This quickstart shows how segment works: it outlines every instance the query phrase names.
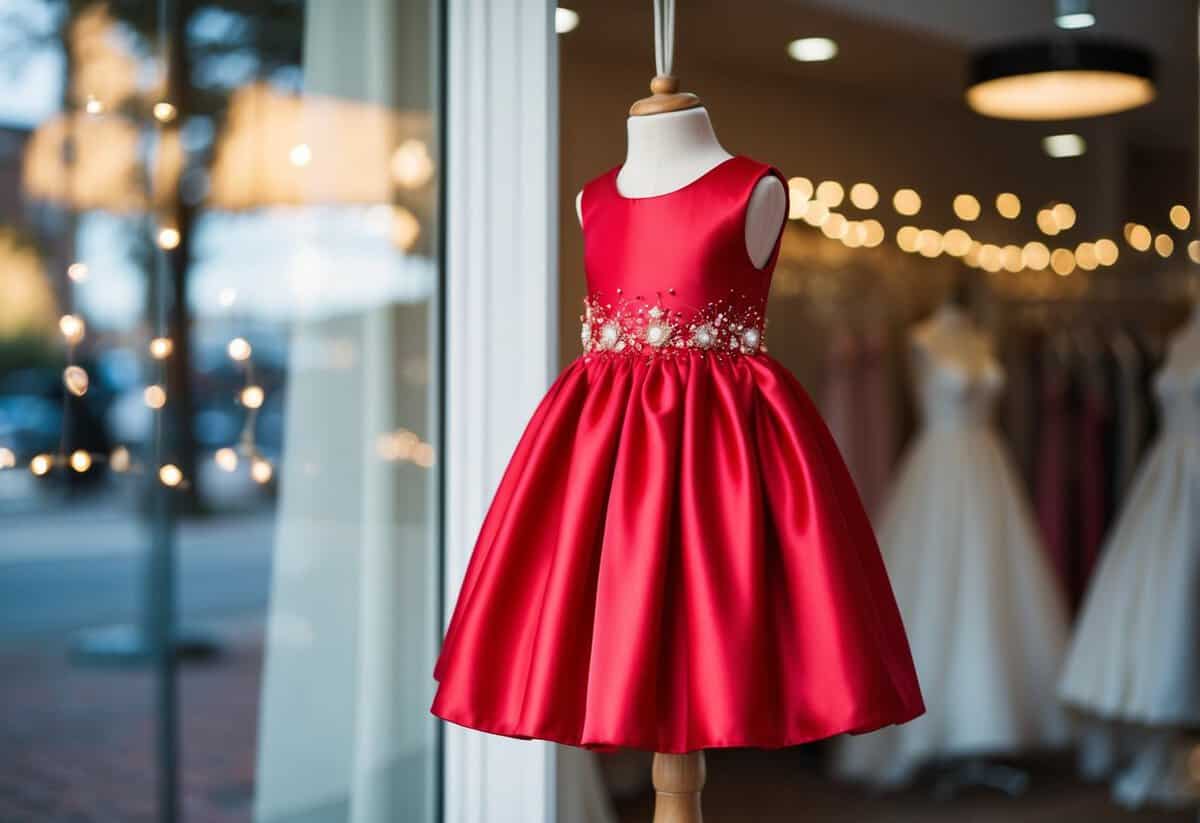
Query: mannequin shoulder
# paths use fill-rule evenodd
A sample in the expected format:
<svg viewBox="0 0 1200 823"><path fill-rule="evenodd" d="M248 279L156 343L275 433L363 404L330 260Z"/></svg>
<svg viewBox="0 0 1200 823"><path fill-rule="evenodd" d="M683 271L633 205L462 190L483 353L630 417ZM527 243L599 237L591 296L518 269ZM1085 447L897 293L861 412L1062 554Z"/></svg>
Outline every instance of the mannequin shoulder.
<svg viewBox="0 0 1200 823"><path fill-rule="evenodd" d="M754 266L761 269L769 260L780 231L786 218L787 201L786 192L780 180L772 174L762 177L755 186L749 199L745 231L746 247Z"/></svg>

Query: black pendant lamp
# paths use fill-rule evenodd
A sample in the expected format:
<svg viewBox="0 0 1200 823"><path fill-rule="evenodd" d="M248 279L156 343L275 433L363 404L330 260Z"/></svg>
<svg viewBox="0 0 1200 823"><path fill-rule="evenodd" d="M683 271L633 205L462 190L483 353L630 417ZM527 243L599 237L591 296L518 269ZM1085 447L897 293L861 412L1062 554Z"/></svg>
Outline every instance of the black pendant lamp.
<svg viewBox="0 0 1200 823"><path fill-rule="evenodd" d="M1037 121L1074 119L1112 114L1145 105L1156 97L1154 57L1144 49L1115 41L1060 37L1008 44L979 51L971 56L966 97L968 105L978 113L995 118ZM1088 27L1095 20L1087 0L1057 0L1055 20L1059 28L1076 29Z"/></svg>

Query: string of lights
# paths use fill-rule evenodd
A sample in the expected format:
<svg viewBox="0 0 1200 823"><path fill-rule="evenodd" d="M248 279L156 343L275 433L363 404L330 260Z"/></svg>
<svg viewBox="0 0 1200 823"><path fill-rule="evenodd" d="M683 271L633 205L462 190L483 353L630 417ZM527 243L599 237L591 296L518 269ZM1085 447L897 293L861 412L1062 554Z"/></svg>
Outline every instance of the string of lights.
<svg viewBox="0 0 1200 823"><path fill-rule="evenodd" d="M1040 239L1018 244L999 245L979 240L959 226L943 232L930 227L903 225L895 231L894 239L902 251L932 259L944 254L961 259L966 265L993 273L1051 270L1064 278L1077 270L1090 271L1115 265L1121 256L1117 241L1107 237L1052 248ZM868 182L854 183L848 194L841 183L829 179L816 184L804 177L792 177L788 182L790 197L789 219L802 221L850 248L873 248L885 242L887 232L881 222L874 218L855 220L836 210L846 200L859 211L875 210L881 199L877 188ZM1122 235L1129 249L1142 253L1152 250L1161 258L1170 258L1176 251L1175 239L1166 232L1153 233L1147 225L1128 221ZM1069 203L1055 202L1036 211L1036 224L1040 233L1048 238L1069 230L1077 224L1077 212ZM901 217L913 217L920 213L923 203L919 193L911 188L899 188L892 197L892 209ZM962 192L954 197L952 207L956 217L965 224L978 220L984 209L976 196ZM1006 220L1018 220L1023 207L1019 196L1006 191L995 198L995 212ZM1191 214L1185 205L1172 205L1167 216L1174 229L1185 232L1191 225ZM1200 240L1189 240L1185 250L1192 262L1200 263Z"/></svg>

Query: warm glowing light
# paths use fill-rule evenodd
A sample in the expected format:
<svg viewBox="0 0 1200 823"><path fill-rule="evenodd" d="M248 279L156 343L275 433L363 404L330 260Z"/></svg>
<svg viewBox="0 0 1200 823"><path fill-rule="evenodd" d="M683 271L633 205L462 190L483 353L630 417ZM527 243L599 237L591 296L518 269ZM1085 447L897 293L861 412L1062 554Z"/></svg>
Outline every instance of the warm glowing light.
<svg viewBox="0 0 1200 823"><path fill-rule="evenodd" d="M973 268L980 268L980 258L982 250L982 244L978 241L972 241L971 245L963 259L964 263Z"/></svg>
<svg viewBox="0 0 1200 823"><path fill-rule="evenodd" d="M16 457L13 451L6 447L0 447L0 470L14 468L16 465Z"/></svg>
<svg viewBox="0 0 1200 823"><path fill-rule="evenodd" d="M862 246L865 238L865 230L860 222L856 221L848 221L846 231L841 241L849 248L858 248Z"/></svg>
<svg viewBox="0 0 1200 823"><path fill-rule="evenodd" d="M1004 269L1012 273L1019 272L1022 268L1022 261L1023 251L1020 246L1010 244L1005 246L1002 251L1003 257L1003 265Z"/></svg>
<svg viewBox="0 0 1200 823"><path fill-rule="evenodd" d="M162 386L155 384L151 384L144 389L143 394L143 398L147 407L157 410L162 408L166 405L167 399L166 391Z"/></svg>
<svg viewBox="0 0 1200 823"><path fill-rule="evenodd" d="M963 193L956 195L953 201L953 209L956 216L961 220L970 222L976 220L979 216L981 212L981 207L977 198L970 194Z"/></svg>
<svg viewBox="0 0 1200 823"><path fill-rule="evenodd" d="M1064 202L1054 205L1050 211L1059 230L1067 230L1071 228L1075 225L1077 217L1076 212L1070 204Z"/></svg>
<svg viewBox="0 0 1200 823"><path fill-rule="evenodd" d="M1075 10L1066 11L1056 15L1055 20L1056 27L1066 30L1074 30L1086 28L1095 25L1096 19L1094 14L1084 5Z"/></svg>
<svg viewBox="0 0 1200 823"><path fill-rule="evenodd" d="M32 459L30 463L30 469L33 474L37 476L43 476L49 473L53 466L53 460L49 455L43 454L39 454Z"/></svg>
<svg viewBox="0 0 1200 823"><path fill-rule="evenodd" d="M414 137L402 142L393 153L390 165L393 179L400 187L414 189L423 186L433 178L434 165L425 142Z"/></svg>
<svg viewBox="0 0 1200 823"><path fill-rule="evenodd" d="M1169 257L1174 252L1174 241L1170 236L1164 233L1160 233L1155 237L1154 244L1155 251L1163 258Z"/></svg>
<svg viewBox="0 0 1200 823"><path fill-rule="evenodd" d="M1076 264L1082 269L1088 271L1094 270L1100 265L1099 257L1094 244L1089 242L1082 242L1076 247L1075 254Z"/></svg>
<svg viewBox="0 0 1200 823"><path fill-rule="evenodd" d="M865 231L864 244L867 248L874 248L880 245L885 239L885 229L879 221L872 219L868 219L862 223Z"/></svg>
<svg viewBox="0 0 1200 823"><path fill-rule="evenodd" d="M1187 250L1189 258L1196 263L1200 263L1200 241L1196 240L1193 240L1188 243Z"/></svg>
<svg viewBox="0 0 1200 823"><path fill-rule="evenodd" d="M1191 220L1190 212L1185 206L1177 204L1171 208L1169 214L1171 223L1179 230L1185 230L1189 227Z"/></svg>
<svg viewBox="0 0 1200 823"><path fill-rule="evenodd" d="M1119 249L1116 243L1112 240L1108 238L1102 238L1095 243L1097 258L1101 265L1107 266L1111 266L1115 264L1119 257Z"/></svg>
<svg viewBox="0 0 1200 823"><path fill-rule="evenodd" d="M580 15L575 11L568 8L561 7L557 7L555 14L555 27L556 33L560 35L568 33L577 28L580 22Z"/></svg>
<svg viewBox="0 0 1200 823"><path fill-rule="evenodd" d="M269 483L273 475L273 468L270 462L263 458L259 457L252 458L250 472L251 476L254 481L260 484L264 484Z"/></svg>
<svg viewBox="0 0 1200 823"><path fill-rule="evenodd" d="M1154 85L1146 78L1110 71L1063 70L1040 72L1003 77L977 84L968 89L966 99L971 108L984 115L1005 119L1040 121L1070 119L1106 115L1151 103L1156 94Z"/></svg>
<svg viewBox="0 0 1200 823"><path fill-rule="evenodd" d="M929 229L925 229L919 232L917 243L917 251L923 256L929 258L934 258L941 254L943 250L943 242L942 235L935 230Z"/></svg>
<svg viewBox="0 0 1200 823"><path fill-rule="evenodd" d="M432 445L421 441L414 449L412 460L415 464L423 468L430 468L434 463L434 450Z"/></svg>
<svg viewBox="0 0 1200 823"><path fill-rule="evenodd" d="M228 308L232 306L236 300L237 294L237 290L231 287L226 287L221 289L218 295L218 302L221 307Z"/></svg>
<svg viewBox="0 0 1200 823"><path fill-rule="evenodd" d="M239 462L237 452L232 448L225 447L218 450L214 455L214 460L218 467L224 471L228 472L232 472L236 470Z"/></svg>
<svg viewBox="0 0 1200 823"><path fill-rule="evenodd" d="M170 338L164 337L156 337L149 342L149 352L152 358L156 360L163 360L169 357L173 352L173 342Z"/></svg>
<svg viewBox="0 0 1200 823"><path fill-rule="evenodd" d="M841 204L844 198L844 190L841 184L836 181L830 180L820 182L816 189L816 199L828 207L833 208Z"/></svg>
<svg viewBox="0 0 1200 823"><path fill-rule="evenodd" d="M300 143L293 146L290 150L288 155L290 163L294 166L300 168L308 166L311 162L312 158L312 152L310 147L304 143Z"/></svg>
<svg viewBox="0 0 1200 823"><path fill-rule="evenodd" d="M402 251L408 251L413 248L420 233L420 224L416 216L406 208L397 206L393 208L391 238L394 245Z"/></svg>
<svg viewBox="0 0 1200 823"><path fill-rule="evenodd" d="M164 485L172 488L180 485L183 480L183 473L175 464L166 464L160 467L158 474L160 480Z"/></svg>
<svg viewBox="0 0 1200 823"><path fill-rule="evenodd" d="M59 321L59 325L60 331L69 345L77 345L84 337L86 328L83 320L80 316L72 314L62 315Z"/></svg>
<svg viewBox="0 0 1200 823"><path fill-rule="evenodd" d="M70 365L64 369L63 376L63 382L66 389L73 395L77 397L81 397L85 395L88 390L90 383L89 375L83 368L76 365Z"/></svg>
<svg viewBox="0 0 1200 823"><path fill-rule="evenodd" d="M896 234L896 241L899 248L906 252L911 253L917 251L917 245L920 232L916 227L907 225L900 228Z"/></svg>
<svg viewBox="0 0 1200 823"><path fill-rule="evenodd" d="M89 95L85 104L85 111L90 115L97 115L103 113L103 105L101 101L93 96Z"/></svg>
<svg viewBox="0 0 1200 823"><path fill-rule="evenodd" d="M1086 141L1081 135L1073 133L1048 135L1042 139L1043 150L1048 157L1059 159L1077 157L1086 153L1087 147Z"/></svg>
<svg viewBox="0 0 1200 823"><path fill-rule="evenodd" d="M238 337L231 340L227 346L227 352L230 358L236 361L246 361L252 356L252 348L250 343L243 338Z"/></svg>
<svg viewBox="0 0 1200 823"><path fill-rule="evenodd" d="M1048 208L1043 208L1038 211L1036 221L1038 227L1041 232L1048 236L1053 236L1060 232L1060 228L1052 210Z"/></svg>
<svg viewBox="0 0 1200 823"><path fill-rule="evenodd" d="M177 111L174 105L165 101L161 101L154 104L153 109L153 114L156 120L160 122L165 123L172 121L176 117Z"/></svg>
<svg viewBox="0 0 1200 823"><path fill-rule="evenodd" d="M804 221L811 226L816 227L821 227L830 215L828 207L824 204L816 200L811 200L803 217Z"/></svg>
<svg viewBox="0 0 1200 823"><path fill-rule="evenodd" d="M1004 258L1003 250L999 247L992 244L984 244L981 248L979 254L979 264L985 270L992 273L998 272L1003 268Z"/></svg>
<svg viewBox="0 0 1200 823"><path fill-rule="evenodd" d="M850 190L850 199L852 204L857 208L861 210L869 210L874 208L879 202L879 195L877 189L869 183L860 182L853 185Z"/></svg>
<svg viewBox="0 0 1200 823"><path fill-rule="evenodd" d="M160 248L164 250L173 250L179 246L181 239L180 231L176 228L171 226L165 226L159 229L157 236L157 243Z"/></svg>
<svg viewBox="0 0 1200 823"><path fill-rule="evenodd" d="M972 240L969 234L963 230L958 228L954 228L947 231L943 237L943 246L946 253L952 256L958 257L962 257L966 255L970 249Z"/></svg>
<svg viewBox="0 0 1200 823"><path fill-rule="evenodd" d="M848 224L846 219L843 215L836 213L831 213L821 228L826 237L833 239L840 239L846 236L848 228Z"/></svg>
<svg viewBox="0 0 1200 823"><path fill-rule="evenodd" d="M1074 271L1076 264L1074 255L1069 249L1059 248L1052 253L1050 262L1052 268L1055 273L1061 276L1066 276L1070 274Z"/></svg>
<svg viewBox="0 0 1200 823"><path fill-rule="evenodd" d="M838 46L834 40L824 37L807 37L794 40L788 44L787 53L792 59L801 62L821 62L831 60L838 54Z"/></svg>
<svg viewBox="0 0 1200 823"><path fill-rule="evenodd" d="M111 453L109 459L109 465L112 471L119 473L123 473L129 470L131 463L131 457L130 453L126 447L121 446L114 449Z"/></svg>
<svg viewBox="0 0 1200 823"><path fill-rule="evenodd" d="M996 209L999 214L1006 219L1014 219L1019 216L1021 209L1021 204L1019 198L1013 193L1006 192L997 195L995 203Z"/></svg>
<svg viewBox="0 0 1200 823"><path fill-rule="evenodd" d="M788 180L789 196L793 199L798 199L806 201L812 199L815 192L813 183L806 177L793 177Z"/></svg>
<svg viewBox="0 0 1200 823"><path fill-rule="evenodd" d="M1022 263L1024 267L1038 271L1044 270L1050 264L1050 252L1047 246L1043 243L1039 241L1031 241L1024 246L1022 250Z"/></svg>
<svg viewBox="0 0 1200 823"><path fill-rule="evenodd" d="M84 473L90 469L92 465L92 459L90 454L84 450L76 450L70 455L69 462L72 469L78 473Z"/></svg>
<svg viewBox="0 0 1200 823"><path fill-rule="evenodd" d="M789 207L788 220L798 220L803 218L807 212L811 201L789 197Z"/></svg>
<svg viewBox="0 0 1200 823"><path fill-rule="evenodd" d="M1146 226L1140 224L1136 224L1129 228L1127 235L1127 241L1131 247L1138 251L1145 252L1150 248L1152 241L1152 236L1149 230Z"/></svg>
<svg viewBox="0 0 1200 823"><path fill-rule="evenodd" d="M240 392L240 401L244 407L251 409L259 409L263 404L265 397L265 392L261 386L253 385L248 385Z"/></svg>
<svg viewBox="0 0 1200 823"><path fill-rule="evenodd" d="M67 275L69 279L76 283L83 282L87 279L89 271L87 264L80 262L74 262L67 267Z"/></svg>
<svg viewBox="0 0 1200 823"><path fill-rule="evenodd" d="M893 207L900 215L911 216L915 215L921 210L921 199L917 192L910 188L902 188L895 193L893 197Z"/></svg>

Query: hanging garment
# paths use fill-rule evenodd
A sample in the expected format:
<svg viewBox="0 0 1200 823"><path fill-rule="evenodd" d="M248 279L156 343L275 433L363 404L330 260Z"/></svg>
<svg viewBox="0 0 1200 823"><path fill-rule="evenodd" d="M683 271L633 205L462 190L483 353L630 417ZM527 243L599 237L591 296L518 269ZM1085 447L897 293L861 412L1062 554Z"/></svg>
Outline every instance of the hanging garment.
<svg viewBox="0 0 1200 823"><path fill-rule="evenodd" d="M1185 375L1168 369L1160 374L1155 386L1163 416L1163 430L1147 456L1103 554L1099 569L1087 596L1060 685L1060 697L1073 706L1102 717L1153 726L1200 728L1200 495L1200 370Z"/></svg>
<svg viewBox="0 0 1200 823"><path fill-rule="evenodd" d="M1079 428L1079 418L1074 403L1068 357L1060 339L1051 343L1042 370L1042 404L1037 465L1036 506L1038 523L1060 587L1067 596L1068 609L1073 615L1080 593L1077 584L1077 498L1075 491L1078 481L1074 468L1079 458L1073 447Z"/></svg>
<svg viewBox="0 0 1200 823"><path fill-rule="evenodd" d="M1004 379L994 359L974 370L930 362L918 373L918 391L924 426L904 458L879 527L880 543L902 612L929 710L925 716L904 726L842 741L835 758L835 771L844 777L886 785L905 784L925 762L960 756L1005 753L1065 743L1068 732L1065 717L1054 701L1054 686L1068 637L1065 608L1011 460L989 423L990 411Z"/></svg>
<svg viewBox="0 0 1200 823"><path fill-rule="evenodd" d="M582 324L583 355L564 370L534 414L500 484L474 551L435 673L440 682L432 712L448 720L483 731L598 748L624 747L674 753L729 746L777 747L907 721L924 711L908 645L871 528L832 438L800 384L764 352L764 307L779 244L764 270L755 269L746 253L744 227L750 194L763 177L779 173L748 158L735 156L676 192L631 199L618 193L615 168L584 187L582 213L589 292Z"/></svg>

